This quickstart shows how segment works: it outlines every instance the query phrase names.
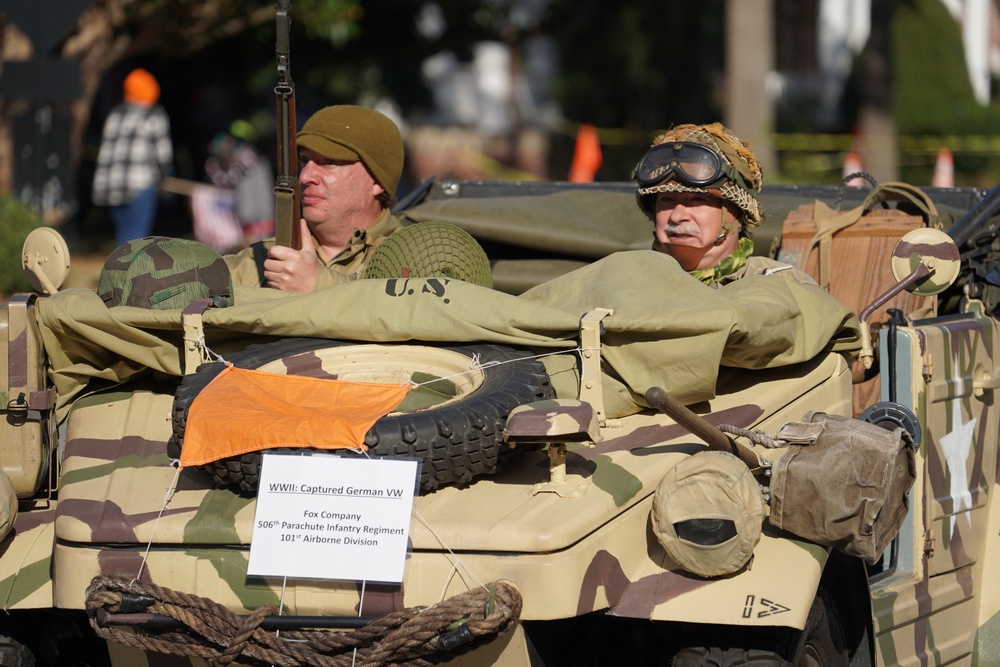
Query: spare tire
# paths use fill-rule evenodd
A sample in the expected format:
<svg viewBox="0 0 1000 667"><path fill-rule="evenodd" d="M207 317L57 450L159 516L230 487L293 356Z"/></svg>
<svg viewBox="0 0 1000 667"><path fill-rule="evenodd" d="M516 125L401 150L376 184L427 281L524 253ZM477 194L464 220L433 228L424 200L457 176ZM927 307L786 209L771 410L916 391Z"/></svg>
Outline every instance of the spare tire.
<svg viewBox="0 0 1000 667"><path fill-rule="evenodd" d="M478 475L493 474L507 462L524 451L522 445L515 449L503 442L503 431L509 412L519 405L554 396L545 367L526 352L491 344L455 345L408 344L393 345L304 338L282 340L249 348L225 359L236 367L269 372L354 381L397 383L412 380L421 386L411 392L396 411L378 420L364 437L369 456L418 458L421 462L420 485L423 490L432 490L444 484L468 482ZM196 372L185 377L175 393L172 416L173 433L169 450L175 458L180 455L189 407L197 394L226 367L221 361L201 365ZM259 483L261 452L253 452L199 466L221 486L237 487L242 491L255 492Z"/></svg>

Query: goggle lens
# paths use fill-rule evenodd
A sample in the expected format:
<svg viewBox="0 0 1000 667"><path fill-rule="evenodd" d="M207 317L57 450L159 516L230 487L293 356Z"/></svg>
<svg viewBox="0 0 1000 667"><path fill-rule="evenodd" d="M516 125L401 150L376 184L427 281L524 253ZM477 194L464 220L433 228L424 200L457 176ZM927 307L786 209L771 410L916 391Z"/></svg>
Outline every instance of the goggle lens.
<svg viewBox="0 0 1000 667"><path fill-rule="evenodd" d="M689 142L674 142L661 144L650 148L640 161L635 170L633 176L641 188L649 187L668 180L676 180L687 186L702 187L714 184L726 176L719 156L712 150L700 144Z"/></svg>

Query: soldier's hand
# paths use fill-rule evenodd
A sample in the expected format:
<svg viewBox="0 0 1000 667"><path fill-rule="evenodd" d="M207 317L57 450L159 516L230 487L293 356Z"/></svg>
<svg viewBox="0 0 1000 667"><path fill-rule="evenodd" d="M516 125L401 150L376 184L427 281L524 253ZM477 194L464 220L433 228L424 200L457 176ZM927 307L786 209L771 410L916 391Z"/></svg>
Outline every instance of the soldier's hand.
<svg viewBox="0 0 1000 667"><path fill-rule="evenodd" d="M264 263L264 275L270 287L288 292L305 293L315 290L317 281L318 261L307 223L303 218L300 222L300 230L303 248L299 250L284 246L272 246Z"/></svg>

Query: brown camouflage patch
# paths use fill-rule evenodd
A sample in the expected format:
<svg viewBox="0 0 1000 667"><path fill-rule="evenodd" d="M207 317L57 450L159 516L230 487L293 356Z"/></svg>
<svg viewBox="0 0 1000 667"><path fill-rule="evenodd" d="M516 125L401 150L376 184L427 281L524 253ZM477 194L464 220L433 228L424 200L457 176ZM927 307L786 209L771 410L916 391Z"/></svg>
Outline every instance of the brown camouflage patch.
<svg viewBox="0 0 1000 667"><path fill-rule="evenodd" d="M119 505L109 500L71 499L60 501L57 510L57 517L70 517L82 522L91 529L91 541L97 543L134 544L138 542L134 527L153 521L161 514L160 510L135 514L126 514ZM162 511L163 517L189 513L191 508L168 509Z"/></svg>
<svg viewBox="0 0 1000 667"><path fill-rule="evenodd" d="M18 514L14 524L14 531L24 533L43 525L53 523L56 518L56 509L48 509L46 510L37 510L30 512L23 512Z"/></svg>
<svg viewBox="0 0 1000 667"><path fill-rule="evenodd" d="M122 550L102 549L97 552L97 560L100 573L107 576L117 576L138 577L141 582L149 584L153 582L148 568L142 566L144 559L142 553L131 550Z"/></svg>
<svg viewBox="0 0 1000 667"><path fill-rule="evenodd" d="M382 616L401 611L405 608L403 602L404 596L402 584L373 584L369 583L363 587L363 609L360 600L355 610L359 615L370 616ZM357 588L360 599L362 593L362 582L357 582Z"/></svg>
<svg viewBox="0 0 1000 667"><path fill-rule="evenodd" d="M618 559L610 553L603 550L595 554L583 578L577 610L578 615L586 614L594 608L598 588L604 588L613 614L633 618L651 618L654 607L666 601L707 585L709 581L686 573L667 570L659 574L645 577L632 583L625 574Z"/></svg>
<svg viewBox="0 0 1000 667"><path fill-rule="evenodd" d="M322 359L314 352L308 352L283 358L282 361L287 370L287 374L301 376L323 379L329 379L336 380L339 376L330 373L323 368Z"/></svg>
<svg viewBox="0 0 1000 667"><path fill-rule="evenodd" d="M175 260L173 256L165 251L155 243L144 246L145 254L152 260L154 268L159 271L166 271L173 267Z"/></svg>
<svg viewBox="0 0 1000 667"><path fill-rule="evenodd" d="M81 438L75 438L67 442L65 449L65 458L78 457L104 461L116 461L126 454L142 458L151 457L162 454L166 463L167 442L150 440L136 436L127 436L119 440L112 440Z"/></svg>
<svg viewBox="0 0 1000 667"><path fill-rule="evenodd" d="M934 258L951 261L960 261L960 255L957 246L951 243L912 243L901 240L896 245L893 252L894 256L905 258L910 257L915 255Z"/></svg>
<svg viewBox="0 0 1000 667"><path fill-rule="evenodd" d="M26 387L28 382L28 329L21 329L10 341L8 345L9 357L7 360L8 387Z"/></svg>

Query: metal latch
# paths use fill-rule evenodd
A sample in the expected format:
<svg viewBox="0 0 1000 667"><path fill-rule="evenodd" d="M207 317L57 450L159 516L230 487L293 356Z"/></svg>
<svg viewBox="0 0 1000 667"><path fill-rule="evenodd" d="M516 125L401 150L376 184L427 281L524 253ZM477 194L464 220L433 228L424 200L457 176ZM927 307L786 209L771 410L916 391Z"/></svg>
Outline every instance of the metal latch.
<svg viewBox="0 0 1000 667"><path fill-rule="evenodd" d="M976 368L973 374L973 392L976 397L981 397L985 392L1000 388L1000 376L996 375L990 375L986 372L985 368L980 366Z"/></svg>
<svg viewBox="0 0 1000 667"><path fill-rule="evenodd" d="M187 375L195 372L199 365L207 360L206 347L204 339L203 314L207 309L215 305L212 299L195 299L183 310L181 315L184 343L183 373Z"/></svg>
<svg viewBox="0 0 1000 667"><path fill-rule="evenodd" d="M596 308L584 314L580 322L581 334L582 360L580 391L580 400L591 405L597 417L598 423L603 425L606 419L601 378L601 336L603 329L602 320L606 317L613 314L614 310L603 308Z"/></svg>

